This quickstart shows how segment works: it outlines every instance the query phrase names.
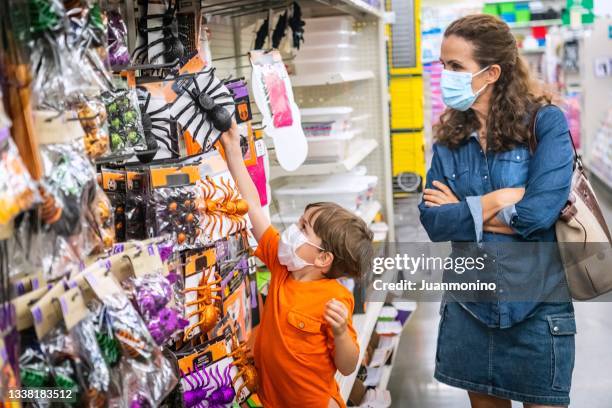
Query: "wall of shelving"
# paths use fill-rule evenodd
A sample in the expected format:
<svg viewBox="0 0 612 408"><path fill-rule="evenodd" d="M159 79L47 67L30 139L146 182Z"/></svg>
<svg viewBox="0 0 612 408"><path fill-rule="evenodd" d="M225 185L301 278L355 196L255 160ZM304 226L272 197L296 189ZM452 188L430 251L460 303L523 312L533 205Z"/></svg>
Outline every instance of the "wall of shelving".
<svg viewBox="0 0 612 408"><path fill-rule="evenodd" d="M284 171L275 160L273 147L270 139L266 137L270 159L268 178L272 191L294 176L322 175L349 171L359 165L366 165L368 175L376 175L378 179L374 200L360 215L369 223L380 210L389 228L387 240L393 241L394 232L390 150L386 41L382 12L359 0L343 0L326 6L325 1L301 3L306 18L336 15L351 15L355 18L354 30L358 33L355 38L355 67L350 70L316 75L297 75L291 77L295 99L300 108L339 106L349 106L353 108L352 118L357 118L352 125L361 131L352 139L347 158L341 162L318 164L305 164L292 173ZM260 14L235 18L213 18L208 24L212 34L211 47L212 59L220 77L246 75L249 81L250 71L248 58L244 56L252 47L255 34L267 13ZM362 358L377 320L382 302L367 304L366 313L354 314L354 324L362 344ZM356 372L348 377L338 376L343 398L347 399L356 377ZM254 123L260 119L258 112L254 110ZM274 221L275 204L271 204L270 209ZM276 14L272 20L272 28L276 23ZM308 27L304 36L308 39Z"/></svg>
<svg viewBox="0 0 612 408"><path fill-rule="evenodd" d="M358 119L353 126L361 131L351 142L348 155L342 162L318 164L307 163L294 172L285 172L276 162L271 140L266 137L270 155L270 166L268 176L272 190L284 183L288 177L331 174L349 171L359 165L366 165L369 174L378 176L378 184L375 191L375 202L359 214L370 223L379 209L389 228L388 239L393 239L393 217L391 181L388 101L384 25L379 11L373 12L369 5L347 1L336 7L319 5L312 9L302 6L307 17L351 14L355 19L354 30L358 33L355 38L356 69L323 74L307 75L297 75L291 77L295 99L299 107L351 106L354 110L352 116ZM211 52L219 76L250 76L249 60L245 55L252 47L255 34L267 13L237 18L212 18L208 25L212 33ZM254 122L260 120L259 113L254 110ZM273 202L270 208L273 215L276 209ZM276 22L276 14L273 15L272 28Z"/></svg>

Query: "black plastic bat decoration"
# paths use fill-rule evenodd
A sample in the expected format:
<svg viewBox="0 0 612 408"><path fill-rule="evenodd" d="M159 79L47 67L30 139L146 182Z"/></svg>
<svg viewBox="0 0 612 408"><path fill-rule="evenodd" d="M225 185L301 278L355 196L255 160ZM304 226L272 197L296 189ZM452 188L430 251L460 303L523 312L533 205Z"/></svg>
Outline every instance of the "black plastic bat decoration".
<svg viewBox="0 0 612 408"><path fill-rule="evenodd" d="M288 24L292 30L293 36L293 48L299 49L302 42L304 42L304 26L307 24L302 19L302 13L301 8L297 2L293 2L293 12Z"/></svg>
<svg viewBox="0 0 612 408"><path fill-rule="evenodd" d="M269 20L270 19L266 18L262 25L258 30L256 34L254 49L257 50L263 49L264 47L265 42L268 36L269 26Z"/></svg>
<svg viewBox="0 0 612 408"><path fill-rule="evenodd" d="M287 23L288 13L286 10L285 13L280 16L273 32L272 37L272 48L278 48L281 42L285 35L287 27Z"/></svg>

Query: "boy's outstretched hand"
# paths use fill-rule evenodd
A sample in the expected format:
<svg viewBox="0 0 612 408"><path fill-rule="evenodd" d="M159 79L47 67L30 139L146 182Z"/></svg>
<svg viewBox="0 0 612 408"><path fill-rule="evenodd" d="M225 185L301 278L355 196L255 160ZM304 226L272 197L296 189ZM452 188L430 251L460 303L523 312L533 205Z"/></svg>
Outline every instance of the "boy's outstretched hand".
<svg viewBox="0 0 612 408"><path fill-rule="evenodd" d="M248 202L248 214L252 224L254 237L259 241L263 234L270 225L270 221L265 214L262 209L258 192L245 166L240 145L240 133L239 128L233 119L231 128L222 134L220 139L224 150L229 170L237 185L241 195Z"/></svg>
<svg viewBox="0 0 612 408"><path fill-rule="evenodd" d="M347 329L348 312L344 304L340 302L335 299L333 299L326 303L324 318L330 326L334 335L339 336L345 333Z"/></svg>
<svg viewBox="0 0 612 408"><path fill-rule="evenodd" d="M232 119L232 125L228 131L222 133L220 140L224 150L226 150L237 147L240 147L240 135L238 127L236 122Z"/></svg>

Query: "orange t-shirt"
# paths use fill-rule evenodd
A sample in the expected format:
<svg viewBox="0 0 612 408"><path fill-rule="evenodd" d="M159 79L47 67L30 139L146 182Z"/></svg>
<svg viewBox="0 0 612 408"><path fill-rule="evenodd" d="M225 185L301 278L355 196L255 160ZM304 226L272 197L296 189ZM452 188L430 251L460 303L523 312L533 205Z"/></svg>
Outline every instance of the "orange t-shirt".
<svg viewBox="0 0 612 408"><path fill-rule="evenodd" d="M334 378L337 370L334 363L334 342L333 333L323 317L326 303L333 298L343 303L349 312L348 331L357 345L356 334L351 320L354 303L353 295L347 289L334 279L325 279L303 282L294 280L287 268L279 263L277 252L280 239L279 232L271 225L265 232L259 242L255 255L267 265L271 272L271 280L262 318L255 340L254 349L255 362L259 377L260 387L259 394L265 408L312 407L327 407L330 399L334 398L341 407L345 407Z"/></svg>

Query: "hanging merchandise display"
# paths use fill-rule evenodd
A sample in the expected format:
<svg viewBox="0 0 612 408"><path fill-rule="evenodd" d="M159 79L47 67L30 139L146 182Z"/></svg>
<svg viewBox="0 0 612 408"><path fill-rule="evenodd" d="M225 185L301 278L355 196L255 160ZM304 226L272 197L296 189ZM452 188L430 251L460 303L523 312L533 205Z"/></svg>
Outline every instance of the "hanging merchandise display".
<svg viewBox="0 0 612 408"><path fill-rule="evenodd" d="M10 2L15 12L2 13L2 30L19 32L10 49L0 48L0 58L20 68L1 72L10 105L0 104L0 229L2 312L0 323L0 396L9 388L53 387L72 395L66 405L134 408L183 405L224 407L256 397L257 377L244 344L252 329L252 315L260 310L254 272L247 267L251 251L247 242L248 206L241 197L216 142L235 120L244 129L245 163L259 169L252 177L266 188L266 179L252 128L253 110L245 78L221 79L215 68L198 54L201 10L173 1L140 5L131 11L126 4L64 3L54 0L36 0L25 13L20 2ZM176 363L215 348L219 343L219 353L188 368ZM130 45L129 31L137 32L136 44ZM52 404L42 399L36 406Z"/></svg>
<svg viewBox="0 0 612 408"><path fill-rule="evenodd" d="M262 407L263 375L257 371L251 346L261 317L270 274L256 263L249 211L258 202L247 201L230 171L233 151L225 150L229 129L239 141L243 161L265 211L299 212L314 197L343 204L370 224L384 205L390 217L389 190L379 194L374 190L385 169L378 165L372 178L360 163L387 141L388 116L382 108L384 65L381 11L367 2L345 2L341 5L256 0L187 2L175 0L129 2L37 0L7 0L0 5L0 260L0 407L20 404L1 400L9 389L55 389L70 397L60 401L44 396L22 406L69 406L137 408L170 407ZM335 32L339 21L345 37L341 46L329 46L323 27ZM297 172L304 177L282 187L275 184L280 172ZM328 64L335 51L343 54L338 63ZM297 65L312 78L300 79ZM321 15L329 17L305 20L303 16Z"/></svg>
<svg viewBox="0 0 612 408"><path fill-rule="evenodd" d="M299 109L294 100L291 83L281 56L277 51L266 52L258 51L251 51L250 56L252 67L252 84L255 101L263 116L262 123L266 129L266 133L273 138L278 161L285 170L292 171L299 167L305 160L308 152L308 145L302 128Z"/></svg>

